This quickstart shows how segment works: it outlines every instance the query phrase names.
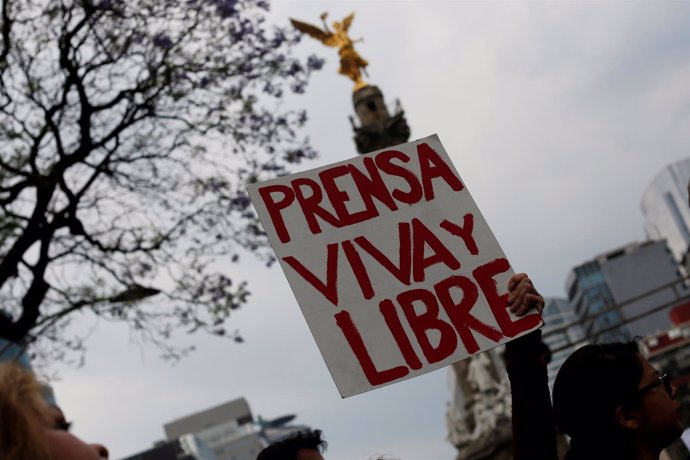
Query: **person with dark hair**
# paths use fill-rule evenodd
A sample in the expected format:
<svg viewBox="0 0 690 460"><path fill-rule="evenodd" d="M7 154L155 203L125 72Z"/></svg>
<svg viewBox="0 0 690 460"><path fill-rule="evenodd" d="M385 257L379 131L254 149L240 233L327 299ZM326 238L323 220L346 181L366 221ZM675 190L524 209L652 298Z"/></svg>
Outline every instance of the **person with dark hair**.
<svg viewBox="0 0 690 460"><path fill-rule="evenodd" d="M553 391L553 410L549 394L545 357L541 345L541 331L537 330L506 344L506 363L511 384L513 407L513 460L558 460L555 439L555 425L571 438L570 448L566 456L566 460L658 460L662 450L681 436L683 430L680 420L680 405L676 399L677 389L671 383L667 375L660 375L640 353L635 343L591 344L578 349L563 364L556 378ZM511 309L518 314L524 314L528 307L512 305Z"/></svg>
<svg viewBox="0 0 690 460"><path fill-rule="evenodd" d="M591 460L609 458L645 460L650 459L658 460L662 450L679 438L683 431L680 419L680 405L676 398L677 390L666 374L660 375L640 353L635 343L589 344L573 353L562 366L555 381L553 393L555 421L558 427L572 438L570 450L566 458L570 460L586 459Z"/></svg>
<svg viewBox="0 0 690 460"><path fill-rule="evenodd" d="M541 330L536 330L507 344L505 358L511 386L513 431L513 460L557 460L556 437L556 426L571 438L571 446L565 460L658 460L662 450L680 437L683 431L680 419L680 403L676 400L677 390L667 375L660 375L640 353L635 343L592 344L581 348L572 354L562 366L555 381L552 406L548 386L547 365L548 353L541 340ZM320 439L320 431L316 430L315 437L301 435L273 444L260 453L256 460L323 460L322 454L326 444ZM508 286L508 308L520 317L534 309L540 314L544 306L544 299L536 290L525 273L513 275Z"/></svg>
<svg viewBox="0 0 690 460"><path fill-rule="evenodd" d="M304 430L296 433L282 440L274 442L259 453L256 460L324 460L322 456L327 446L326 440L322 439L320 430Z"/></svg>

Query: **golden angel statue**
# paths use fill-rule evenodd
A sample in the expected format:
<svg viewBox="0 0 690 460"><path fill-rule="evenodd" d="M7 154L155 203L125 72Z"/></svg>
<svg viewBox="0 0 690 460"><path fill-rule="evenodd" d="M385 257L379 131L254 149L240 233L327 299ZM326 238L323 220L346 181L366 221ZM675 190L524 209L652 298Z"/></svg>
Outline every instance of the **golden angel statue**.
<svg viewBox="0 0 690 460"><path fill-rule="evenodd" d="M366 86L362 79L362 71L366 76L366 69L368 62L360 56L354 48L354 41L349 37L348 32L354 17L354 12L339 22L333 22L334 31L331 31L326 23L327 13L323 13L321 16L324 26L323 30L316 26L292 19L291 20L292 25L300 31L307 34L320 41L327 46L339 48L340 64L339 72L353 80L355 84L354 91Z"/></svg>

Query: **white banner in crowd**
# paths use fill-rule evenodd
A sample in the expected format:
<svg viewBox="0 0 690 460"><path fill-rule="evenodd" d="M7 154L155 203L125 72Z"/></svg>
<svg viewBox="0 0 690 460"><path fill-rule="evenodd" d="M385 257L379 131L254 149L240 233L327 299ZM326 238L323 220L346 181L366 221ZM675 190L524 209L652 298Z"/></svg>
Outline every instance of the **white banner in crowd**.
<svg viewBox="0 0 690 460"><path fill-rule="evenodd" d="M341 395L346 397L438 369L527 333L543 324L537 313L517 318L507 308L507 282L514 272L499 245L436 135L334 164L249 186L249 194L311 331Z"/></svg>

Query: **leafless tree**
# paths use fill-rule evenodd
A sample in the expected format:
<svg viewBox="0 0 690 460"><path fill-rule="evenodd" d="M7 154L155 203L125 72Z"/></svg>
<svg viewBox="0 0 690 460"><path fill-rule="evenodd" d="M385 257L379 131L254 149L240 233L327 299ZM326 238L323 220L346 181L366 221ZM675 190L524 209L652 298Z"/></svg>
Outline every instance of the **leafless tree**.
<svg viewBox="0 0 690 460"><path fill-rule="evenodd" d="M0 53L0 304L0 337L15 343L38 342L32 349L51 359L64 358L67 349L83 350L82 337L64 333L75 312L88 312L101 318L126 322L144 338L158 344L168 358L181 354L168 341L173 330L200 331L242 339L225 328L229 314L248 299L245 283L230 276L228 264L248 249L270 264L271 252L244 190L245 183L284 174L290 165L315 156L311 146L298 133L307 115L281 108L285 94L303 91L310 73L321 67L323 61L313 56L301 61L290 53L298 38L295 32L265 24L266 0L1 0Z"/></svg>

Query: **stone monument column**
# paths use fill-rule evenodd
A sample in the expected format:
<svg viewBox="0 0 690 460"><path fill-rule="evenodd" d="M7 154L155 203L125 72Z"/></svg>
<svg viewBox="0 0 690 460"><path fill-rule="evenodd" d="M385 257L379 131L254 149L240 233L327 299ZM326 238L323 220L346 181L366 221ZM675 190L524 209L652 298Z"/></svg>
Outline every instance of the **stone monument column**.
<svg viewBox="0 0 690 460"><path fill-rule="evenodd" d="M506 372L501 358L495 348L455 364L450 368L451 396L446 416L449 441L458 448L458 460L507 460L511 458L512 451L511 444L512 438L510 390ZM382 92L377 86L366 85L353 92L353 104L359 123L350 117L358 152L362 154L407 142L410 136L410 130L398 101L395 113L391 116L385 103Z"/></svg>
<svg viewBox="0 0 690 460"><path fill-rule="evenodd" d="M512 456L511 442L512 438L510 390L506 373L502 360L497 351L491 350L455 364L450 368L450 379L456 383L451 386L452 399L449 403L446 417L448 429L448 440L458 448L458 460L509 460ZM410 130L399 102L397 100L394 115L390 114L381 91L377 86L366 84L353 92L353 105L359 124L351 115L350 119L358 152L362 154L407 142L410 137Z"/></svg>
<svg viewBox="0 0 690 460"><path fill-rule="evenodd" d="M352 116L350 119L354 133L354 138L357 150L361 154L407 142L410 136L410 131L399 101L396 101L396 110L393 116L390 115L381 91L377 86L367 85L353 92L353 105L359 121L358 126Z"/></svg>
<svg viewBox="0 0 690 460"><path fill-rule="evenodd" d="M446 415L449 441L459 449L458 460L510 460L511 454L510 391L506 372L499 354L494 349L455 364L450 368L451 398ZM354 17L354 13L332 24L332 30L326 22L327 13L323 13L321 17L323 24L319 26L291 19L294 27L329 47L337 48L340 59L339 73L354 81L352 100L357 120L350 116L357 151L362 154L407 142L410 137L410 130L400 103L396 101L394 112L391 116L380 88L364 81L368 61L361 57L354 46L357 41L348 36Z"/></svg>

